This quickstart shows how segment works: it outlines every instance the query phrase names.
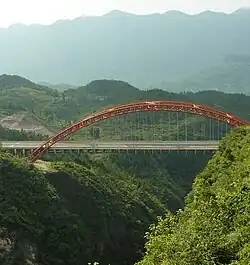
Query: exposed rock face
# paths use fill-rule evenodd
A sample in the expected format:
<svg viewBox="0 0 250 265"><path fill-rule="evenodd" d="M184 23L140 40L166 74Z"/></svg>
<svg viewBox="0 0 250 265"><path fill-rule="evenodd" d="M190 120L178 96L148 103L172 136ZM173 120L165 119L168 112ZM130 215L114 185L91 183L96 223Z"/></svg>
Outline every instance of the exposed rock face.
<svg viewBox="0 0 250 265"><path fill-rule="evenodd" d="M11 265L17 264L34 265L42 265L37 262L37 248L35 244L33 244L24 238L22 232L19 233L15 232L10 232L5 228L0 228L0 264Z"/></svg>
<svg viewBox="0 0 250 265"><path fill-rule="evenodd" d="M0 116L0 125L5 128L15 130L21 131L22 130L28 132L32 132L38 134L44 135L48 135L50 136L54 134L45 127L29 117L26 116L26 113L17 113L12 115L6 116Z"/></svg>

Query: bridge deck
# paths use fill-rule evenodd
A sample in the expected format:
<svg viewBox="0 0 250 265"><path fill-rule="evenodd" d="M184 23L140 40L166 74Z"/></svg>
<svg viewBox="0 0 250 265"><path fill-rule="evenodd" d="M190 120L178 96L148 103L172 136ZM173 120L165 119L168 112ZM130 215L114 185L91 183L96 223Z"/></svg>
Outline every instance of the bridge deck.
<svg viewBox="0 0 250 265"><path fill-rule="evenodd" d="M134 150L217 150L219 143L219 141L173 141L169 142L163 141L112 141L84 141L80 142L70 141L63 141L55 144L51 149L72 150ZM3 149L27 149L25 150L35 149L40 146L44 143L40 141L5 141L0 143Z"/></svg>

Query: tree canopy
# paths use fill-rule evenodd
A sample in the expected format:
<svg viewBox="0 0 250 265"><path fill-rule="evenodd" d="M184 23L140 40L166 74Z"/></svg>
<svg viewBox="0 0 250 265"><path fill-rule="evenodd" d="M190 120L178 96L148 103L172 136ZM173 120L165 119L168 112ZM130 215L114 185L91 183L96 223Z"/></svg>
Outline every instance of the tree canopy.
<svg viewBox="0 0 250 265"><path fill-rule="evenodd" d="M175 214L168 213L165 218L159 218L157 225L152 225L150 231L146 236L148 241L146 245L147 252L143 260L137 265L196 265L201 264L214 265L221 264L244 265L249 264L250 256L249 246L250 238L250 196L249 184L250 178L250 133L249 128L238 128L231 132L220 144L219 150L213 158L208 164L204 171L197 176L192 191L186 201L186 206L184 211L180 211Z"/></svg>

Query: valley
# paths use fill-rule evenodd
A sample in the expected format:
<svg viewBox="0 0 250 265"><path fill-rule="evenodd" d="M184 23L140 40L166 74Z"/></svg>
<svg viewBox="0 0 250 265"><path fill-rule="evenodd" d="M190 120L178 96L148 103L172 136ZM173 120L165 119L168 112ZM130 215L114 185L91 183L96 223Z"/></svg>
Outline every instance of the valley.
<svg viewBox="0 0 250 265"><path fill-rule="evenodd" d="M199 262L205 254L207 260L222 259L221 255L227 260L247 260L247 236L242 239L243 247L236 247L232 251L230 236L237 232L231 224L225 221L230 217L238 225L239 229L248 229L248 215L238 224L239 215L227 212L228 207L226 199L242 189L245 193L236 193L244 200L240 207L248 207L247 196L247 172L249 137L249 130L242 128L231 128L201 116L179 114L177 124L176 114L147 112L108 120L72 135L67 141L112 141L116 139L132 141L174 139L206 139L212 135L219 140L230 130L229 134L222 140L216 153L210 152L147 152L57 153L48 153L34 164L30 164L22 157L14 157L0 146L0 221L1 225L0 242L1 250L0 261L8 264L12 261L18 264L72 264L76 265L98 262L102 265L130 265L135 264L146 265L177 264ZM96 80L85 86L61 92L29 82L21 77L5 75L4 84L0 87L1 95L0 106L1 118L0 141L42 141L76 121L93 112L120 104L151 99L191 101L231 112L245 120L249 120L249 107L250 97L242 94L228 94L216 91L208 91L192 93L171 93L158 89L142 91L122 81L108 80ZM197 247L192 254L183 250L183 261L172 254L197 243L189 234L194 233L200 240L201 247ZM236 181L233 171L241 172L237 188L231 188L225 177L229 173L232 181ZM209 244L207 242L212 235L206 229L214 230L216 225L224 231ZM211 211L223 211L223 216L216 219L206 228ZM201 236L200 231L193 230L192 223L206 234ZM220 197L224 187L226 187L225 201ZM223 255L221 238L224 238ZM184 231L187 225L190 230ZM206 202L208 198L213 204ZM237 237L234 242L238 246ZM192 212L198 212L197 217ZM199 226L199 221L205 224ZM150 225L150 233L147 232ZM183 240L177 239L183 236Z"/></svg>
<svg viewBox="0 0 250 265"><path fill-rule="evenodd" d="M250 9L248 0L226 1L149 1L131 0L123 1L35 0L1 0L0 5L0 265L250 265L250 28Z"/></svg>

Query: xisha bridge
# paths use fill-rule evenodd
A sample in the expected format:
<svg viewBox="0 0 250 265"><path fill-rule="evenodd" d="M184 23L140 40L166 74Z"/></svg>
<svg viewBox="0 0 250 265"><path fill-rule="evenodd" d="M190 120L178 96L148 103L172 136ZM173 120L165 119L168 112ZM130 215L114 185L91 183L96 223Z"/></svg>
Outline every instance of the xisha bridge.
<svg viewBox="0 0 250 265"><path fill-rule="evenodd" d="M240 126L250 126L250 122L246 121L226 112L210 107L190 102L170 101L162 100L164 101L143 101L116 106L88 115L78 122L68 127L43 143L39 142L3 142L3 148L16 150L17 149L30 150L29 160L33 162L42 157L49 149L60 150L163 150L216 150L220 139L231 127ZM67 140L69 136L83 128L88 128L87 133L88 137L82 138L87 139L79 142ZM102 131L108 131L107 137L99 136L103 135ZM91 135L90 139L87 138ZM66 139L67 141L61 141Z"/></svg>

